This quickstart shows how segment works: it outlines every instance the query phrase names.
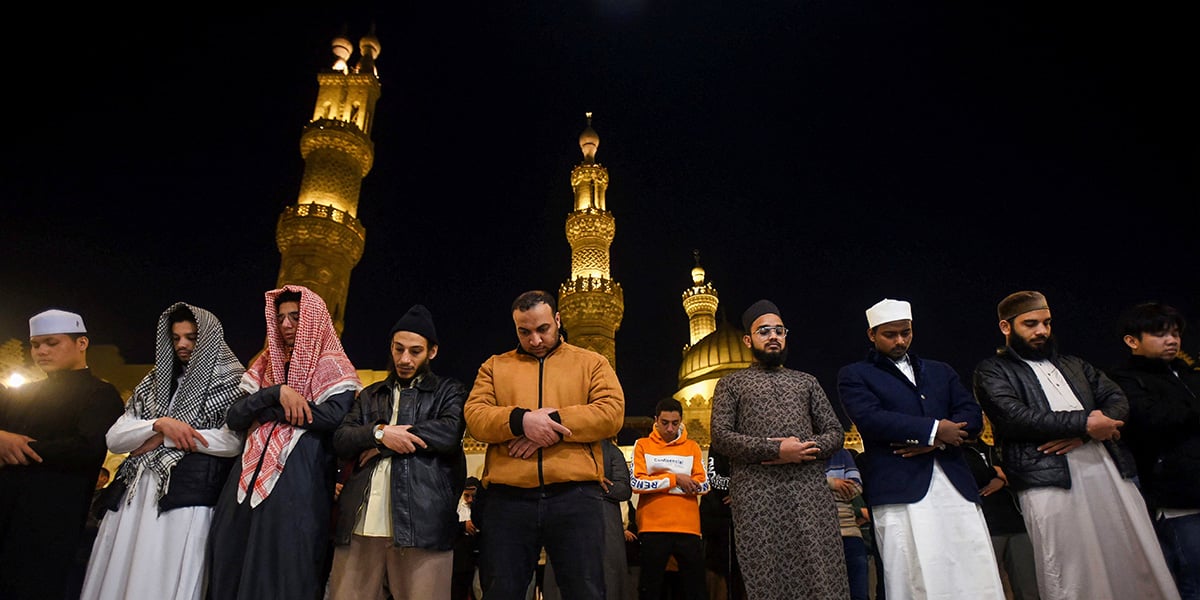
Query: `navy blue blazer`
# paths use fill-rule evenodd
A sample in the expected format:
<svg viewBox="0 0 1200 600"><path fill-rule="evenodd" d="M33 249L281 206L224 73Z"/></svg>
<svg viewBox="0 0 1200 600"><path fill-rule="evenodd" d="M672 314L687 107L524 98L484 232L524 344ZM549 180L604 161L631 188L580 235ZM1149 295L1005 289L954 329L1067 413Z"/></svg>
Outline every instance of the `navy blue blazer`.
<svg viewBox="0 0 1200 600"><path fill-rule="evenodd" d="M917 502L926 495L932 478L933 465L936 460L957 490L968 500L977 503L981 500L972 474L960 447L950 446L910 458L904 458L893 453L898 446L927 444L936 421L944 418L956 422L966 422L969 435L976 437L983 428L982 410L953 368L943 362L921 359L910 352L908 356L913 368L917 385L912 384L888 357L872 349L864 360L843 367L839 370L837 387L840 400L863 440L867 468L862 470L864 497L871 506Z"/></svg>

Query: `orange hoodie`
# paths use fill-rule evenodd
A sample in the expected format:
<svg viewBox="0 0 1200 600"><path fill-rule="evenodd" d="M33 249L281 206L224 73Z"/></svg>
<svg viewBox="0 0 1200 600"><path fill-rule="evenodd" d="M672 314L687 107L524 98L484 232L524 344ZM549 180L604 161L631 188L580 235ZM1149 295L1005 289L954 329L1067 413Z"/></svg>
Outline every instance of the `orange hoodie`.
<svg viewBox="0 0 1200 600"><path fill-rule="evenodd" d="M687 438L686 429L681 426L679 436L671 442L665 442L655 429L650 436L638 439L634 446L631 485L634 492L640 494L636 511L638 530L642 532L668 532L701 535L698 496L709 492L709 484L706 479L705 465L699 444ZM684 493L676 484L676 474L687 474L700 485L700 491L694 495Z"/></svg>

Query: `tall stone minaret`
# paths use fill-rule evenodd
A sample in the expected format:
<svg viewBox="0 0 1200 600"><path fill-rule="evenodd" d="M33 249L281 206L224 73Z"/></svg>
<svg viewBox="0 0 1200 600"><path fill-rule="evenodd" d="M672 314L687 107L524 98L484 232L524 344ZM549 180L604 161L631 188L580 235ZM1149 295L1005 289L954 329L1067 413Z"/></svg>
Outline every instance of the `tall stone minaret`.
<svg viewBox="0 0 1200 600"><path fill-rule="evenodd" d="M691 271L693 286L683 292L682 301L684 309L689 319L690 335L689 348L708 335L715 331L717 326L716 315L719 303L718 294L715 288L709 283L705 281L706 273L700 264L699 250L694 250L693 255L695 262L695 266Z"/></svg>
<svg viewBox="0 0 1200 600"><path fill-rule="evenodd" d="M353 44L344 37L334 38L332 45L335 61L332 67L317 74L319 89L312 119L302 132L299 147L306 166L297 202L285 208L278 220L276 239L282 257L277 285L292 284L303 285L318 293L327 304L338 332L342 333L351 271L361 258L365 243L365 229L356 216L362 181L373 165L374 149L370 134L373 125L375 105L382 92L375 63L382 46L372 32L360 39L357 63L352 66Z"/></svg>
<svg viewBox="0 0 1200 600"><path fill-rule="evenodd" d="M607 170L594 160L600 139L591 126L592 112L587 112L587 126L578 139L584 161L572 170L571 183L574 193L574 210L568 214L565 226L566 236L572 250L570 278L559 287L559 307L562 320L572 344L587 348L604 355L615 369L616 365L615 336L623 317L624 305L622 287L610 278L610 246L615 234L615 219L606 208L606 195L609 179Z"/></svg>

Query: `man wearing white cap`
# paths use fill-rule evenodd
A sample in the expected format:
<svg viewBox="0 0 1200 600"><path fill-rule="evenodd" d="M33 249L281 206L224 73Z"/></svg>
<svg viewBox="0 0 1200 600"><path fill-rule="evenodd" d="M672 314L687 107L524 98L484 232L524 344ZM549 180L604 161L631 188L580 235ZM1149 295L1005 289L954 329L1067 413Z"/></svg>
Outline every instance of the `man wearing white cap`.
<svg viewBox="0 0 1200 600"><path fill-rule="evenodd" d="M106 456L105 433L123 412L123 402L114 386L94 376L87 367L86 352L89 342L81 316L61 310L48 310L30 318L31 357L48 377L0 395L0 597L9 600L60 598L65 595L69 573L82 532L100 468Z"/></svg>
<svg viewBox="0 0 1200 600"><path fill-rule="evenodd" d="M838 375L838 390L841 401L863 439L867 468L862 471L864 497L872 509L877 541L882 559L886 594L889 600L940 598L1004 599L1004 594L978 491L960 446L969 435L977 435L983 427L982 411L956 373L947 363L921 358L909 352L913 334L911 306L907 301L884 299L866 310L868 325L867 336L873 345L866 358L841 368Z"/></svg>

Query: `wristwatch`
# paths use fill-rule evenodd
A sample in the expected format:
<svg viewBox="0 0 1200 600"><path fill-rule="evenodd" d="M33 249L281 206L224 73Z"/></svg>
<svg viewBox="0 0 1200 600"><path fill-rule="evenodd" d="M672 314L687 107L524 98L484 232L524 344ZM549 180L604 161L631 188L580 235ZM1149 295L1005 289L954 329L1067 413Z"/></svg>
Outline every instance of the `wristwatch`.
<svg viewBox="0 0 1200 600"><path fill-rule="evenodd" d="M375 427L374 432L374 438L377 443L382 443L384 436L384 425L380 424Z"/></svg>

